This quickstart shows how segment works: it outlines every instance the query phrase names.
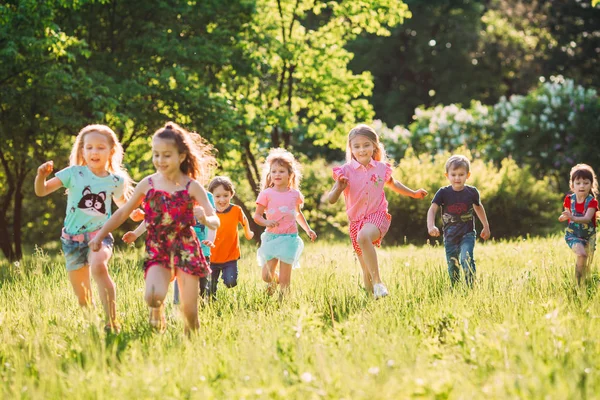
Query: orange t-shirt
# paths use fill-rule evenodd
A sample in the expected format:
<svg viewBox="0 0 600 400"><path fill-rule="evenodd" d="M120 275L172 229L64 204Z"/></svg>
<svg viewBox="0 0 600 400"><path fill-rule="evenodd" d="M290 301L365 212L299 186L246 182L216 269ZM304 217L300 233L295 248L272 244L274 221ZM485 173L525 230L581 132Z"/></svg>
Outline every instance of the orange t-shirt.
<svg viewBox="0 0 600 400"><path fill-rule="evenodd" d="M214 244L215 246L211 251L211 263L221 264L229 261L238 260L240 257L240 250L238 230L238 223L243 224L243 213L241 208L237 205L232 204L223 212L216 212L220 220L220 225L217 230Z"/></svg>

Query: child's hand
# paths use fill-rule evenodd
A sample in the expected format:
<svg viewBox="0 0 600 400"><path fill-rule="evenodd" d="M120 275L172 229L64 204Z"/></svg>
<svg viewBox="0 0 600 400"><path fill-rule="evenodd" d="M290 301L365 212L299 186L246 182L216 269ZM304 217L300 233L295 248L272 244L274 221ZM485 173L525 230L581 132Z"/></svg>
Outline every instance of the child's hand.
<svg viewBox="0 0 600 400"><path fill-rule="evenodd" d="M193 209L195 218L197 219L200 224L206 225L206 215L203 207L201 206L195 206Z"/></svg>
<svg viewBox="0 0 600 400"><path fill-rule="evenodd" d="M245 236L247 240L251 240L254 236L254 232L253 231L249 231Z"/></svg>
<svg viewBox="0 0 600 400"><path fill-rule="evenodd" d="M279 224L280 223L276 220L265 220L264 225L265 223L265 227L271 228L273 227L277 227Z"/></svg>
<svg viewBox="0 0 600 400"><path fill-rule="evenodd" d="M433 228L428 229L428 232L430 236L434 237L438 237L440 236L440 232L438 228L435 226L431 227Z"/></svg>
<svg viewBox="0 0 600 400"><path fill-rule="evenodd" d="M124 234L122 239L125 243L129 244L133 244L137 238L137 235L132 231L128 231L128 232Z"/></svg>
<svg viewBox="0 0 600 400"><path fill-rule="evenodd" d="M41 167L38 167L37 173L40 177L45 178L50 175L50 174L53 170L53 161L49 161L39 166Z"/></svg>
<svg viewBox="0 0 600 400"><path fill-rule="evenodd" d="M558 219L561 222L565 222L563 221L571 220L573 217L572 213L570 210L570 209L565 208L561 215Z"/></svg>
<svg viewBox="0 0 600 400"><path fill-rule="evenodd" d="M215 246L213 242L209 240L203 240L201 243L210 248L214 248Z"/></svg>
<svg viewBox="0 0 600 400"><path fill-rule="evenodd" d="M491 233L489 227L484 227L481 232L480 235L481 238L485 240L489 239L491 235Z"/></svg>
<svg viewBox="0 0 600 400"><path fill-rule="evenodd" d="M310 238L313 243L317 237L317 234L311 229L310 228L307 232L307 233Z"/></svg>
<svg viewBox="0 0 600 400"><path fill-rule="evenodd" d="M96 252L100 250L102 246L102 242L99 237L100 236L97 236L92 239L92 240L88 242L88 246L92 251Z"/></svg>
<svg viewBox="0 0 600 400"><path fill-rule="evenodd" d="M416 190L412 197L416 199L422 199L428 195L428 193L425 189L419 188L421 189Z"/></svg>
<svg viewBox="0 0 600 400"><path fill-rule="evenodd" d="M129 218L136 222L142 221L144 219L145 215L144 211L139 208L137 208L130 214Z"/></svg>
<svg viewBox="0 0 600 400"><path fill-rule="evenodd" d="M337 184L339 189L343 191L344 190L345 190L348 185L348 178L343 175L341 175L338 177Z"/></svg>

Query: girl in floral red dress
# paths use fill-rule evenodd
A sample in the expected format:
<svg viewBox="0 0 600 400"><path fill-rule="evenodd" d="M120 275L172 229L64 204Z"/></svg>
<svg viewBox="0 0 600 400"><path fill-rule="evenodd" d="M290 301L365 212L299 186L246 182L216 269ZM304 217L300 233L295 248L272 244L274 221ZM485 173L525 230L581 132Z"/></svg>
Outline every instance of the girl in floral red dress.
<svg viewBox="0 0 600 400"><path fill-rule="evenodd" d="M171 121L155 133L152 141L153 163L157 172L141 181L137 186L130 200L110 218L89 245L92 250L98 250L104 237L123 223L131 211L143 203L148 234L146 238L146 250L147 254L144 266L146 284L145 293L145 300L150 308L150 325L161 332L165 330L164 302L171 281L177 276L181 297L181 307L186 323L186 333L195 330L199 327L198 317L199 279L205 277L210 273L210 269L203 255L197 238L192 228L195 224L193 205L198 203L202 210L196 216L199 222L211 229L218 229L219 220L210 204L205 189L195 180L202 175L203 166L207 164L208 147L197 134L188 132Z"/></svg>

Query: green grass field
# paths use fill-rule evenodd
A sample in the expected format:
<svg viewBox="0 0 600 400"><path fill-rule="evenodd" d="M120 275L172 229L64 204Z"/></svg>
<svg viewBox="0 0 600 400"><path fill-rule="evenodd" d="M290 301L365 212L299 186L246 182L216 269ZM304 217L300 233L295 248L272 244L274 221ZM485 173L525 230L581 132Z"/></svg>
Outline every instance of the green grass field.
<svg viewBox="0 0 600 400"><path fill-rule="evenodd" d="M253 249L245 247L240 265L240 284L234 289L219 288L218 301L200 309L200 333L188 339L183 335L183 321L168 299L168 331L163 335L152 333L147 326L147 310L142 297L141 250L117 250L110 267L118 289L118 312L124 328L120 336L105 336L99 302L91 316L85 316L77 305L66 276L62 257L57 250L38 251L17 265L0 264L0 397L6 399L72 398L83 399L339 398L354 399L450 398L455 399L488 398L598 398L600 394L600 311L597 267L588 286L579 292L574 285L574 257L561 237L478 244L475 249L479 280L475 290L450 289L442 247L385 247L379 252L382 276L390 291L390 297L375 301L362 292L360 269L349 244L307 243L301 269L292 272L292 293L282 302L266 296Z"/></svg>

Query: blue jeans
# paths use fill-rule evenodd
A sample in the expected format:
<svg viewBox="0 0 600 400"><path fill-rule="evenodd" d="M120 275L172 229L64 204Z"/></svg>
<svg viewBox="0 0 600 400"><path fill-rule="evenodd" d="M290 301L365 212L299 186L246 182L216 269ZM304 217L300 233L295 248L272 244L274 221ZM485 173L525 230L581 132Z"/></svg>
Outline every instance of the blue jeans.
<svg viewBox="0 0 600 400"><path fill-rule="evenodd" d="M465 280L468 286L472 288L475 277L476 269L475 261L473 255L475 240L475 232L471 232L460 237L450 241L444 241L444 245L446 254L446 258L448 265L448 270L452 285L458 282L460 278L459 262L465 274Z"/></svg>
<svg viewBox="0 0 600 400"><path fill-rule="evenodd" d="M209 281L207 277L203 277L205 278L200 278L199 283L199 292L201 297L204 297L208 288L208 283ZM180 303L179 294L179 289L177 279L175 279L174 286L174 291L173 302L174 304L178 304ZM205 256L207 262L210 266L210 258L209 256Z"/></svg>
<svg viewBox="0 0 600 400"><path fill-rule="evenodd" d="M224 263L216 264L217 263L211 264L212 272L209 287L210 285L210 295L214 298L216 294L219 277L222 273L222 278L223 282L227 288L231 288L237 286L238 271L237 260L233 260Z"/></svg>

